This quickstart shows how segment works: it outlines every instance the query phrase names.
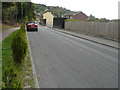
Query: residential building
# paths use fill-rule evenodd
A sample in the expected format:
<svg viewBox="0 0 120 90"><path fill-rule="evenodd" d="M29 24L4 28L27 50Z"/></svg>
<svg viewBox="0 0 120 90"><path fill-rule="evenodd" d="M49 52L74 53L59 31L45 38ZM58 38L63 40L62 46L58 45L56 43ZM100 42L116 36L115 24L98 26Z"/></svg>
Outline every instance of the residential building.
<svg viewBox="0 0 120 90"><path fill-rule="evenodd" d="M75 12L72 13L64 14L64 17L70 19L76 20L87 21L88 17L85 13L81 12L73 13Z"/></svg>
<svg viewBox="0 0 120 90"><path fill-rule="evenodd" d="M53 20L54 16L50 13L52 12L45 12L47 13L43 14L43 19L47 21L44 22L46 22L46 26L51 27L53 27Z"/></svg>

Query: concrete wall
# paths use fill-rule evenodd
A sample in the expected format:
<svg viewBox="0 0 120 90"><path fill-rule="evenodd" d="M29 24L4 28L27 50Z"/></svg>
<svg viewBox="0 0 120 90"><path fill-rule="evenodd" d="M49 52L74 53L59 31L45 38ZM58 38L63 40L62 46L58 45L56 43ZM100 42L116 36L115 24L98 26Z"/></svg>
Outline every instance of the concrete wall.
<svg viewBox="0 0 120 90"><path fill-rule="evenodd" d="M109 39L113 39L117 40L118 38L118 23L116 22L108 22L110 23L102 22L65 22L65 29L71 31L77 32L80 33L89 34L89 35L101 37Z"/></svg>

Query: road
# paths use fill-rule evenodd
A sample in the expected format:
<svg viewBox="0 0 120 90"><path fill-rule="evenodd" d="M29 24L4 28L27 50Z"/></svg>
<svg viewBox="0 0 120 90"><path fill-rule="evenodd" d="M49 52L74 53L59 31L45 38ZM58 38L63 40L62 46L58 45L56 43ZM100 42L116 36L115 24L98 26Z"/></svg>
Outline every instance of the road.
<svg viewBox="0 0 120 90"><path fill-rule="evenodd" d="M110 47L95 43L82 39L59 32L44 26L39 26L39 31L37 32L28 32L28 37L32 55L33 61L35 66L35 70L37 75L40 75L40 79L38 79L39 84L40 88L117 88L118 86L118 50Z"/></svg>

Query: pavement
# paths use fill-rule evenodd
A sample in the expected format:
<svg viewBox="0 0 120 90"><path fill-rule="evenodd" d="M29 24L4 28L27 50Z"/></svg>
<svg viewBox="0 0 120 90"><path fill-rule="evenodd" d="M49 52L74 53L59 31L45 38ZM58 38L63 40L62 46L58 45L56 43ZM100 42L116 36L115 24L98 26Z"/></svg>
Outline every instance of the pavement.
<svg viewBox="0 0 120 90"><path fill-rule="evenodd" d="M14 31L19 29L21 27L15 27L17 28L13 28L5 30L0 31L0 42L2 42L2 40L3 40Z"/></svg>
<svg viewBox="0 0 120 90"><path fill-rule="evenodd" d="M120 49L120 47L118 45L119 42L116 40L111 40L98 37L87 35L78 33L72 32L68 30L62 29L63 30L59 29L55 29L54 27L54 30L56 30L60 32L68 34L73 36L87 40L97 43L105 45L113 48Z"/></svg>
<svg viewBox="0 0 120 90"><path fill-rule="evenodd" d="M36 76L39 76L38 81L40 89L41 88L118 88L118 49L101 44L89 41L89 40L84 39L76 37L72 35L66 34L50 28L42 26L39 26L39 31L37 32L27 32L29 45L31 49L31 55L33 60L35 72L36 72Z"/></svg>

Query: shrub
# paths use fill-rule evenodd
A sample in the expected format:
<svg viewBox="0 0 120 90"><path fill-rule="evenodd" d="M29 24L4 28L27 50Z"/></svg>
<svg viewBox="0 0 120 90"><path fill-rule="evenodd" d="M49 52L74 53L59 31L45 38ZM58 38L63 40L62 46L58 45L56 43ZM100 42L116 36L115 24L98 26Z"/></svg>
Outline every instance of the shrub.
<svg viewBox="0 0 120 90"><path fill-rule="evenodd" d="M20 30L21 32L25 33L25 26L26 25L22 24Z"/></svg>
<svg viewBox="0 0 120 90"><path fill-rule="evenodd" d="M21 81L20 83L17 79L17 73L16 75L15 71L12 66L8 66L10 67L6 67L3 73L5 73L1 76L3 76L2 81L2 86L3 90L5 88L22 88L22 86Z"/></svg>
<svg viewBox="0 0 120 90"><path fill-rule="evenodd" d="M25 26L26 25L22 24L20 30L19 29L20 33L24 39L26 39Z"/></svg>
<svg viewBox="0 0 120 90"><path fill-rule="evenodd" d="M26 55L27 49L27 42L25 36L25 32L24 31L25 27L23 24L20 29L22 31L20 31L16 34L12 40L11 45L12 53L13 59L15 63L22 63L22 60L24 60Z"/></svg>

